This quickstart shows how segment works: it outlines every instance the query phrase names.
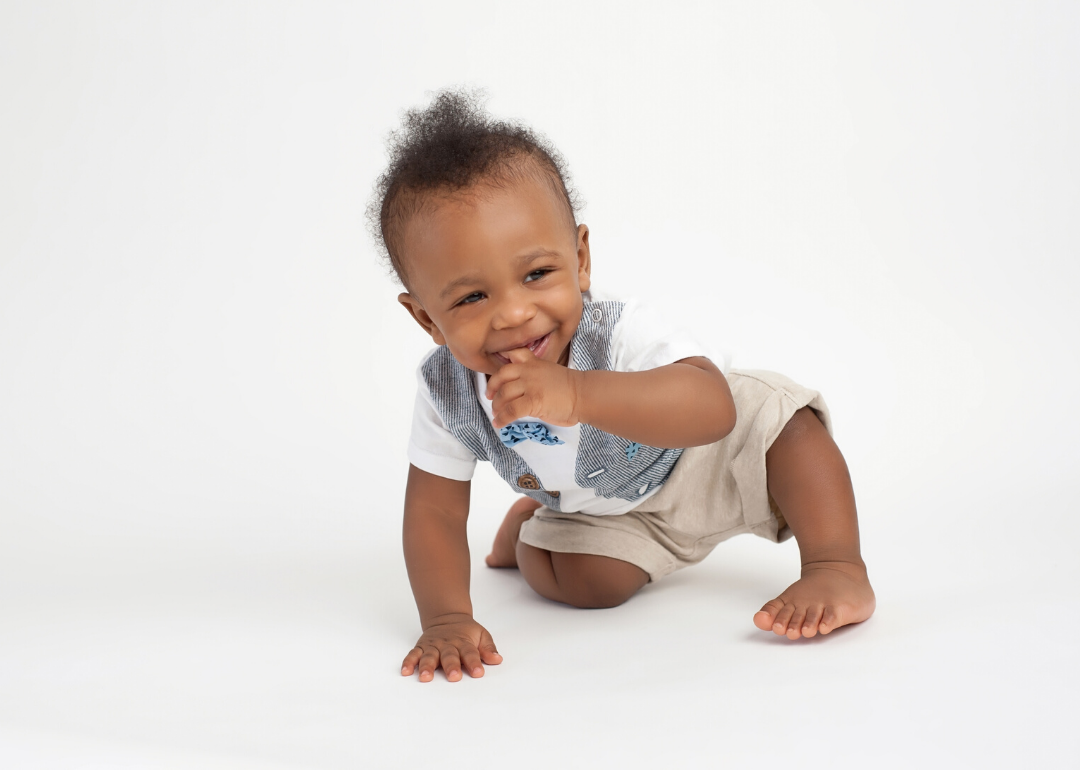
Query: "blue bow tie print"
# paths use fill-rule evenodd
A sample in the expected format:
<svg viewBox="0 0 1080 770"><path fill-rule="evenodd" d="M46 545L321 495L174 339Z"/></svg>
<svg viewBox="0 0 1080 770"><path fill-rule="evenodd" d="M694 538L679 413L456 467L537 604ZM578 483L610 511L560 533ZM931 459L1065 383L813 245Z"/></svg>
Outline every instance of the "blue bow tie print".
<svg viewBox="0 0 1080 770"><path fill-rule="evenodd" d="M552 434L546 426L538 422L518 422L503 427L500 431L500 438L505 447L512 447L521 442L528 440L533 440L543 445L550 446L564 444L563 440Z"/></svg>

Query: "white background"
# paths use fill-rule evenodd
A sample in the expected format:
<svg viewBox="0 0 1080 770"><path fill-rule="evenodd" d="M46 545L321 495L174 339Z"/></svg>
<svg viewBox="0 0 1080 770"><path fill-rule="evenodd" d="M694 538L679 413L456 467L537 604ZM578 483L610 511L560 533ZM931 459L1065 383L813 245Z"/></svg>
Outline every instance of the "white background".
<svg viewBox="0 0 1080 770"><path fill-rule="evenodd" d="M786 3L46 3L4 1L0 17L0 766L15 768L240 768L702 766L1065 766L1076 763L1080 624L1077 415L1080 260L1080 9L1069 2ZM597 280L605 289L666 304L746 367L774 368L825 392L857 487L866 559L880 604L868 623L794 645L754 629L752 613L797 576L798 548L744 538L723 544L703 565L663 580L617 610L582 612L537 599L514 572L485 570L481 558L512 495L488 468L473 483L474 604L507 660L478 681L422 685L397 673L419 630L400 551L400 523L415 363L430 343L405 314L365 232L362 212L385 160L383 140L405 108L454 83L486 87L493 114L527 120L562 149L587 204Z"/></svg>

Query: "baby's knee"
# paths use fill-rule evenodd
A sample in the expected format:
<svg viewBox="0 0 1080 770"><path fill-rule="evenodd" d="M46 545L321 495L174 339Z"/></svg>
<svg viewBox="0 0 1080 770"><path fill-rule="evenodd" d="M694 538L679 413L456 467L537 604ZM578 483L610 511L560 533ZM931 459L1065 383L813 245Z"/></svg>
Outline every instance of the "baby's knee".
<svg viewBox="0 0 1080 770"><path fill-rule="evenodd" d="M625 602L648 582L648 574L635 565L617 559L595 555L552 552L552 564L562 601L578 608L598 609L615 607Z"/></svg>
<svg viewBox="0 0 1080 770"><path fill-rule="evenodd" d="M794 413L785 425L776 440L798 440L806 436L823 432L827 434L821 419L813 409L807 406L799 409Z"/></svg>

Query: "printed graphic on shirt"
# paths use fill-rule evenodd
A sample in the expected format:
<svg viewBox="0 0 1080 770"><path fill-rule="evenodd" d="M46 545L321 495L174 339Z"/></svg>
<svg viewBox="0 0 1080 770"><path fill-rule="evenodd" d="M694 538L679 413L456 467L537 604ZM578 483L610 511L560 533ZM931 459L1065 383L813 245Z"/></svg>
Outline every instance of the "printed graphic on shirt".
<svg viewBox="0 0 1080 770"><path fill-rule="evenodd" d="M526 422L511 423L500 430L500 439L505 446L510 447L527 440L532 440L546 446L560 445L565 443L551 432L547 426L538 422Z"/></svg>

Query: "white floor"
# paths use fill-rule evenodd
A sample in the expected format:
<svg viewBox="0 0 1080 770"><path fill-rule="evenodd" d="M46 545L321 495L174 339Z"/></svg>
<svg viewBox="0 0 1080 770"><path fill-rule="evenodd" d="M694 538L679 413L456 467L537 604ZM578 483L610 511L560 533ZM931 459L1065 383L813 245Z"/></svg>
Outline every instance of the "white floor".
<svg viewBox="0 0 1080 770"><path fill-rule="evenodd" d="M703 564L649 587L622 608L582 612L540 600L513 572L474 568L476 615L491 629L506 660L480 680L420 682L399 677L396 666L418 633L400 557L391 549L345 549L316 558L251 559L225 567L222 560L191 552L157 564L94 564L73 559L64 575L5 570L0 643L0 765L15 768L294 768L415 767L435 760L447 767L658 766L720 762L749 767L769 758L808 767L1071 766L1075 758L1080 672L1074 649L1080 628L1074 525L1058 538L1015 532L977 533L969 518L988 501L976 497L970 509L949 498L923 506L882 498L864 502L866 551L880 602L875 618L827 637L791 643L754 629L750 615L795 575L797 550L746 537L725 543ZM937 538L967 538L969 549L930 548L914 528L889 525L906 514L935 525ZM496 522L493 512L483 512L474 528L474 551L479 555Z"/></svg>
<svg viewBox="0 0 1080 770"><path fill-rule="evenodd" d="M464 4L71 4L5 2L0 9L0 769L470 767L1076 767L1080 702L1079 434L1080 154L1080 13L1065 4L1030 2L757 5L716 3L495 5L474 0ZM420 684L397 673L419 630L401 556L400 516L415 362L429 344L400 308L362 228L362 212L400 110L423 103L425 90L462 82L489 87L497 116L520 116L552 136L587 200L596 280L615 293L646 295L734 354L737 367L778 369L825 393L856 485L865 556L878 597L878 613L864 625L794 644L754 629L751 615L797 576L798 548L744 537L721 545L704 564L665 579L612 611L576 611L536 598L514 572L484 569L481 559L512 496L487 468L476 477L471 528L474 608L506 658L481 680Z"/></svg>

